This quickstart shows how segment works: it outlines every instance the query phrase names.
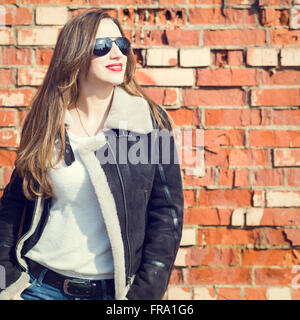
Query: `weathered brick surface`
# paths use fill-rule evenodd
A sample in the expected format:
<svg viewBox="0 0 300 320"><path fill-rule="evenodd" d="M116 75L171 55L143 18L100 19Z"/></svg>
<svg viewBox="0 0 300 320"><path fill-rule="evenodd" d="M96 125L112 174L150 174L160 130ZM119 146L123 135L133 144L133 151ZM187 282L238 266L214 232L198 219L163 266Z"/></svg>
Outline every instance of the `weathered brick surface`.
<svg viewBox="0 0 300 320"><path fill-rule="evenodd" d="M0 31L0 194L9 180L15 160L21 127L28 112L28 107L49 66L59 31L67 20L91 6L104 5L108 13L119 18L133 47L137 64L135 77L150 97L159 104L166 107L181 132L191 132L186 144L194 149L182 159L182 166L185 206L183 237L165 299L233 300L300 299L298 279L300 259L300 73L299 0L188 0L161 0L158 7L155 0L113 0L19 0L1 2ZM204 130L204 167L194 171L189 161L196 156L196 133L199 128Z"/></svg>

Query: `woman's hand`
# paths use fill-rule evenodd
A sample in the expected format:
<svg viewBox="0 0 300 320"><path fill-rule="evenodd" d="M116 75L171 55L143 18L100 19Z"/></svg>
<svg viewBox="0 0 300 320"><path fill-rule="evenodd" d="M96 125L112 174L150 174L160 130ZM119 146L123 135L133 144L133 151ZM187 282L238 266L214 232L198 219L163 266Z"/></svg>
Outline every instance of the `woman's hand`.
<svg viewBox="0 0 300 320"><path fill-rule="evenodd" d="M32 283L27 283L25 287L16 293L10 300L25 300L21 297L21 293L28 288L31 284Z"/></svg>

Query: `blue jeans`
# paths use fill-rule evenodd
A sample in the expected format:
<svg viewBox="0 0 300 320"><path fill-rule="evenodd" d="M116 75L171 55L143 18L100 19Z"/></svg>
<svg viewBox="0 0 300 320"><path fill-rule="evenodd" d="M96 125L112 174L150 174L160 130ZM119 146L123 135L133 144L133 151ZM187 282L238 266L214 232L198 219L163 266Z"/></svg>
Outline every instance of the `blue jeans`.
<svg viewBox="0 0 300 320"><path fill-rule="evenodd" d="M89 297L76 297L65 294L63 290L54 287L50 285L43 282L43 280L48 269L44 268L41 272L38 278L33 277L29 272L30 277L30 281L31 285L25 290L21 293L21 297L25 300L114 300L114 297L106 294L105 289L105 282L101 283L102 287L104 293L103 296Z"/></svg>

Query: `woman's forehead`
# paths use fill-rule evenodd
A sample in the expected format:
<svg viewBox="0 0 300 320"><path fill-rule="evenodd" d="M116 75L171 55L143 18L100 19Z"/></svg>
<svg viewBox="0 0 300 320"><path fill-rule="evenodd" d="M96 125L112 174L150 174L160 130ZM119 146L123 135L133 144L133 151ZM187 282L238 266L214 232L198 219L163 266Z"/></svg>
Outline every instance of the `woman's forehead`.
<svg viewBox="0 0 300 320"><path fill-rule="evenodd" d="M98 29L97 28L96 38L106 37L110 37L112 38L122 36L120 31L117 25L110 19L102 19L100 23Z"/></svg>

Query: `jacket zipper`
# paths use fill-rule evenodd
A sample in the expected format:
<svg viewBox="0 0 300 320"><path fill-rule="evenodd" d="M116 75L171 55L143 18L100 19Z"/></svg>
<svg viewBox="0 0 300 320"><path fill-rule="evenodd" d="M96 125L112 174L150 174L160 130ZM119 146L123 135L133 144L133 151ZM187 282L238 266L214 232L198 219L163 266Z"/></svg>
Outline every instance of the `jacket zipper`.
<svg viewBox="0 0 300 320"><path fill-rule="evenodd" d="M120 171L115 155L109 142L108 140L107 142L109 147L112 153L117 169L121 184L123 197L125 209L125 223L126 233L126 237L129 253L129 274L127 278L127 279L130 284L131 275L132 263L131 252L131 248L128 233L128 216L126 199L125 194L125 190L122 178Z"/></svg>
<svg viewBox="0 0 300 320"><path fill-rule="evenodd" d="M29 230L21 237L19 239L17 243L15 249L17 253L18 247L19 245L22 240L27 236L30 231L31 233L32 226L33 228L33 223L35 218L37 205L38 201L38 199L36 199L32 216L31 223ZM19 264L24 271L28 271L28 268L24 265L22 263L19 259L19 258L17 255L17 260ZM21 248L20 250L20 258L21 256Z"/></svg>

